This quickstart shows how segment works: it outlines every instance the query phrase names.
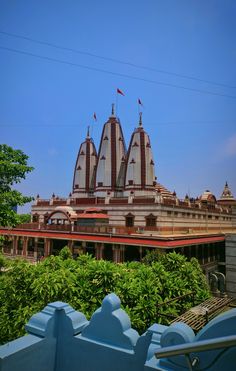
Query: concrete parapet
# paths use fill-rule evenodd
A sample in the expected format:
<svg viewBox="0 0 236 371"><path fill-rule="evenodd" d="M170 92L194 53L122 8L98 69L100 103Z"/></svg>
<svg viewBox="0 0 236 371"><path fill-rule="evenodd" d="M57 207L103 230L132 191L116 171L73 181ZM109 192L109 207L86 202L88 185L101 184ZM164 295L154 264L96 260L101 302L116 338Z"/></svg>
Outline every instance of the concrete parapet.
<svg viewBox="0 0 236 371"><path fill-rule="evenodd" d="M89 323L82 313L75 311L70 305L60 302L50 303L41 312L32 316L26 327L28 335L6 344L0 347L0 371L106 371L177 370L186 370L190 369L216 371L233 369L236 362L236 354L235 350L236 342L235 329L236 309L231 310L209 322L196 336L190 327L183 323L175 323L169 326L154 324L141 337L131 326L129 317L121 307L120 299L114 294L109 294L104 299L101 307L93 315ZM182 355L169 356L159 359L158 354L162 351L189 346L201 345L216 342L216 348L210 351L195 352L187 358ZM224 345L217 349L217 342L224 337ZM231 342L226 352L224 348L229 338Z"/></svg>

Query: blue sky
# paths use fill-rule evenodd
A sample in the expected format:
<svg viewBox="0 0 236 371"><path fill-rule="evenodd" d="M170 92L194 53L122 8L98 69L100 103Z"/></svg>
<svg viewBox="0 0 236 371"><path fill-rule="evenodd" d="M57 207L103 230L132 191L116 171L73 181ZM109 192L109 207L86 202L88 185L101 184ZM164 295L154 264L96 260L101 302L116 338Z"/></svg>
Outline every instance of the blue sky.
<svg viewBox="0 0 236 371"><path fill-rule="evenodd" d="M219 197L226 179L236 197L236 30L236 2L232 0L195 0L99 1L51 0L38 2L30 0L0 0L0 142L23 150L30 157L29 162L36 168L18 188L26 194L49 198L53 192L61 196L67 196L71 190L74 166L79 146L86 134L87 125L91 125L94 142L98 146L103 124L111 113L111 103L116 101L117 86L125 93L125 97L119 96L118 112L128 146L131 133L138 122L137 98L143 101L143 124L151 139L158 181L182 198L187 192L195 198L208 188ZM20 38L25 37L78 51L66 50ZM93 111L97 113L98 121L93 123ZM21 37L13 37L8 34L14 34Z"/></svg>

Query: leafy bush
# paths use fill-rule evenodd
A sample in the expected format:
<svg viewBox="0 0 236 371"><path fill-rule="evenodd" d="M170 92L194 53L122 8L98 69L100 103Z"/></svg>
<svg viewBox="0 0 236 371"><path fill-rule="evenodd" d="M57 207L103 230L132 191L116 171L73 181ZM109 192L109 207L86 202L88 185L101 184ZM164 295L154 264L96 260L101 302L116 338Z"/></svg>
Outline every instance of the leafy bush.
<svg viewBox="0 0 236 371"><path fill-rule="evenodd" d="M142 333L155 322L168 324L168 315L177 316L181 311L186 310L192 305L189 296L180 302L175 300L170 304L158 305L178 296L194 291L197 300L203 300L209 297L209 292L205 278L196 259L188 262L185 257L174 253L159 256L157 261L151 262L147 265L137 262L118 264L102 260L98 261L88 255L82 255L75 260L71 259L69 250L66 246L61 252L60 256L51 256L36 265L32 265L25 261L14 261L10 268L0 276L0 342L3 343L21 336L25 333L24 326L33 314L41 310L50 302L60 300L68 303L77 310L82 312L89 318L96 309L100 306L104 296L111 292L115 292L120 297L123 307L131 318L132 326Z"/></svg>

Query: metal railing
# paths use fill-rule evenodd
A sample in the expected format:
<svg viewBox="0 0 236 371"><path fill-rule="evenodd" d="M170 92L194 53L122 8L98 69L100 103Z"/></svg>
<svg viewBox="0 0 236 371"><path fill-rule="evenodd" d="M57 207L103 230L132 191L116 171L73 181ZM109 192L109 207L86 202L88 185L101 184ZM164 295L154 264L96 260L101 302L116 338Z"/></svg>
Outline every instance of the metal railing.
<svg viewBox="0 0 236 371"><path fill-rule="evenodd" d="M195 366L199 363L199 359L196 356L191 359L190 355L191 353L202 352L206 351L232 347L236 346L236 335L232 335L230 336L221 337L213 339L205 340L196 342L184 344L162 348L155 352L155 357L159 359L163 358L172 357L180 355L185 355L186 359L190 371L192 371Z"/></svg>

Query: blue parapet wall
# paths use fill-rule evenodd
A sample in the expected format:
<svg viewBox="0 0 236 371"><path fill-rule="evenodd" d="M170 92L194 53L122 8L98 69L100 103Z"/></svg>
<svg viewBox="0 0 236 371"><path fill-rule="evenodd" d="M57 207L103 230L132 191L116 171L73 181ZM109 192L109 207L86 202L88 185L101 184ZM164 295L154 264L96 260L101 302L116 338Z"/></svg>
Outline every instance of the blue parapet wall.
<svg viewBox="0 0 236 371"><path fill-rule="evenodd" d="M180 370L188 370L189 366L184 355L157 359L155 355L159 350L172 348L178 345L183 346L187 344L197 344L204 340L230 336L236 334L236 310L231 310L223 315L219 316L212 321L196 336L188 325L177 323L170 326L166 326L155 324L148 329L141 337L131 326L130 320L125 311L121 309L119 298L114 294L109 294L104 299L101 307L93 315L89 323L82 313L75 311L70 305L60 302L50 303L41 312L34 315L26 325L27 335L0 347L0 371L103 371ZM199 362L192 368L198 370L233 370L236 363L236 347L226 349L216 349L212 351L205 351L194 355Z"/></svg>

